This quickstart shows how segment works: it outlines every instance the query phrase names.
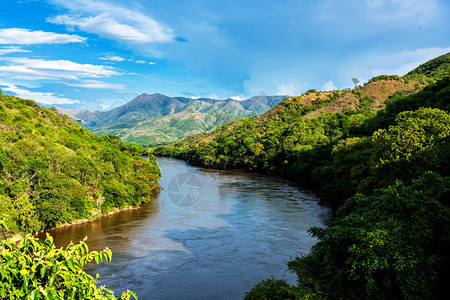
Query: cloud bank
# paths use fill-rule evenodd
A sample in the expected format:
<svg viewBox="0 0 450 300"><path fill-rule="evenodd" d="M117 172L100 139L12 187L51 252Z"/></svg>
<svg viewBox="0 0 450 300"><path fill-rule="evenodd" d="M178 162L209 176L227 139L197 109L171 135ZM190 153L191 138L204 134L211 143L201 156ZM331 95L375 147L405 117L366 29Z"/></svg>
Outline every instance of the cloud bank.
<svg viewBox="0 0 450 300"><path fill-rule="evenodd" d="M54 0L53 3L69 10L71 14L64 14L55 16L47 19L47 21L56 24L69 26L68 28L76 29L100 36L100 37L132 44L163 43L173 41L175 37L172 29L161 24L152 18L136 10L115 4L101 1L75 0L70 1Z"/></svg>
<svg viewBox="0 0 450 300"><path fill-rule="evenodd" d="M49 44L57 44L78 43L85 42L86 38L76 35L62 34L50 32L38 31L33 31L28 29L16 28L5 28L0 30L0 44L17 45Z"/></svg>
<svg viewBox="0 0 450 300"><path fill-rule="evenodd" d="M0 86L7 86L1 90L14 93L17 96L24 99L31 99L39 103L48 105L55 104L71 104L80 103L80 101L67 98L57 96L53 93L47 92L33 92L19 87L13 84L3 83L0 82Z"/></svg>
<svg viewBox="0 0 450 300"><path fill-rule="evenodd" d="M13 78L33 80L42 79L78 79L84 77L108 77L122 74L117 69L109 66L86 64L81 64L67 60L52 60L36 59L13 57L0 57L0 61L5 61L6 65L0 67L0 71L3 76L7 76Z"/></svg>

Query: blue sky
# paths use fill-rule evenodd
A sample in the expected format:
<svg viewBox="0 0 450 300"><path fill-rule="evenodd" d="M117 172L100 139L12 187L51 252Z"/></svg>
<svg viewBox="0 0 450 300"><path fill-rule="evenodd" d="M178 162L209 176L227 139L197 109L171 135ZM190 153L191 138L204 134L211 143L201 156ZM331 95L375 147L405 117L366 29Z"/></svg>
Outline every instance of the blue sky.
<svg viewBox="0 0 450 300"><path fill-rule="evenodd" d="M95 109L105 109L129 101L141 93L160 93L172 96L226 98L246 98L263 93L269 95L298 95L312 88L326 90L351 86L353 76L363 82L379 74L403 74L430 59L450 51L450 2L446 0L295 0L240 0L184 0L151 1L147 0L3 0L0 15L0 88L5 93L35 100L43 105Z"/></svg>

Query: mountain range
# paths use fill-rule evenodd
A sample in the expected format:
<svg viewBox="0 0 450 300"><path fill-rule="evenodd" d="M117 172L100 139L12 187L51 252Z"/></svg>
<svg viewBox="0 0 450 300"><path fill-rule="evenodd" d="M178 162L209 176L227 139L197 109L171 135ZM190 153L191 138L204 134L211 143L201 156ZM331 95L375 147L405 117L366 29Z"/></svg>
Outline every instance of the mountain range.
<svg viewBox="0 0 450 300"><path fill-rule="evenodd" d="M257 96L241 101L232 99L220 100L205 98L196 99L180 97L171 97L156 93L151 95L144 93L124 105L108 111L93 111L57 108L59 112L66 114L90 130L101 135L111 134L119 137L126 142L134 142L146 146L152 146L177 141L193 134L211 131L224 124L242 118L265 113L283 100L287 96Z"/></svg>

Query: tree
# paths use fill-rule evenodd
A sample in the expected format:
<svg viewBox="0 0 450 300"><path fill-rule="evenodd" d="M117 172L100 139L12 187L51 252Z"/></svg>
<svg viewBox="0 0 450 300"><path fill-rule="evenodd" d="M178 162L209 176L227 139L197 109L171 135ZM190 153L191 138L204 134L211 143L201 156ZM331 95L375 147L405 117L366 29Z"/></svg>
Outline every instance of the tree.
<svg viewBox="0 0 450 300"><path fill-rule="evenodd" d="M320 240L313 248L309 255L289 262L289 268L298 274L300 288L319 291L332 299L350 298L441 298L449 292L449 287L445 283L449 276L450 260L448 254L450 243L450 209L441 203L446 200L450 185L449 180L431 172L425 174L409 186L405 186L400 182L388 188L376 190L374 196L366 196L359 194L348 200L337 212L337 218L330 223L328 228L313 228L309 231Z"/></svg>

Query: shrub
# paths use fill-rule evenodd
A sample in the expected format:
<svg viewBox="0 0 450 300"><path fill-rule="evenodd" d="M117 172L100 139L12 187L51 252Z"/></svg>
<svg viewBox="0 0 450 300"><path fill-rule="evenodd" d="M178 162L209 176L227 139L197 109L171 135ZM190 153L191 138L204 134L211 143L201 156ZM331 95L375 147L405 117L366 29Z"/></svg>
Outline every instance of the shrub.
<svg viewBox="0 0 450 300"><path fill-rule="evenodd" d="M295 287L290 285L284 280L277 280L272 278L270 279L261 281L248 292L246 293L245 300L267 300L278 299L282 300L289 299L297 299L299 298Z"/></svg>
<svg viewBox="0 0 450 300"><path fill-rule="evenodd" d="M2 279L0 283L0 299L7 299L118 299L112 291L102 286L98 289L95 278L83 271L84 265L93 261L99 263L103 261L111 262L112 252L107 248L101 252L94 251L90 252L85 240L76 245L71 244L65 249L56 249L51 236L47 234L47 239L43 241L28 235L18 243L6 240L0 241L0 274ZM136 294L130 291L124 291L121 299L137 298Z"/></svg>

